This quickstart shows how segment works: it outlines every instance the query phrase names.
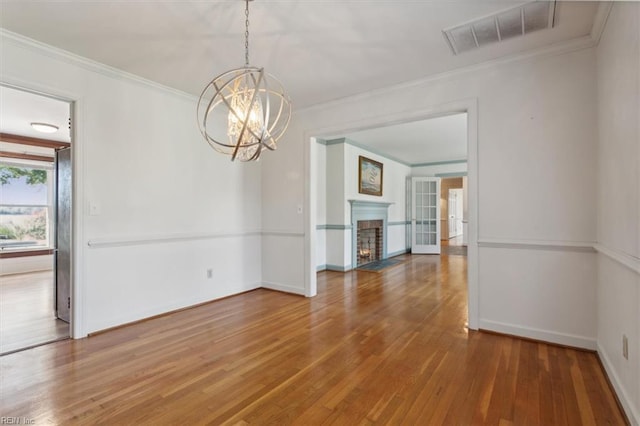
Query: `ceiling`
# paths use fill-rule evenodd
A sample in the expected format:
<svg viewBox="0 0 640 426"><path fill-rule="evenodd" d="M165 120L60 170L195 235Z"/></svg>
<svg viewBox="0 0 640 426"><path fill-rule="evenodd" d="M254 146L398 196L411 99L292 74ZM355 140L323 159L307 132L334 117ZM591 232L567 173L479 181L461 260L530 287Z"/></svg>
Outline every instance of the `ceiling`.
<svg viewBox="0 0 640 426"><path fill-rule="evenodd" d="M5 133L64 142L71 142L69 127L70 107L68 102L0 85L0 132ZM49 124L57 126L59 130L54 133L41 133L30 126L32 122Z"/></svg>
<svg viewBox="0 0 640 426"><path fill-rule="evenodd" d="M467 113L459 113L430 119L342 134L339 135L365 147L371 151L399 161L409 165L413 165L437 162L462 160L467 158ZM328 140L337 138L337 135L324 138Z"/></svg>
<svg viewBox="0 0 640 426"><path fill-rule="evenodd" d="M250 57L252 65L262 66L281 81L292 99L294 110L516 54L590 35L599 7L597 2L557 1L554 27L454 55L441 31L525 3L520 1L475 0L256 0L250 3ZM213 77L229 69L242 66L244 62L244 2L236 0L140 0L118 1L96 0L52 0L26 1L0 0L0 26L5 29L196 96ZM460 146L466 146L466 132L464 142L446 142L441 135L457 133L455 129L443 130L445 124L455 126L453 117L444 117L432 123L408 123L381 130L377 129L336 136L348 138L400 159L411 159L410 164L423 162L411 148L422 137L420 152L425 153L423 135L434 132L430 139L440 154L437 158L430 156L429 162L460 158ZM5 118L6 108L4 104L1 118Z"/></svg>
<svg viewBox="0 0 640 426"><path fill-rule="evenodd" d="M250 3L250 58L252 64L262 66L281 81L291 96L294 108L304 107L404 82L587 35L591 31L598 6L597 2L557 2L555 28L511 39L458 55L453 55L441 30L524 3L519 1L490 0L257 0ZM199 95L204 86L217 74L244 65L244 2L236 0L131 0L127 1L83 0L1 1L0 26L8 30L194 95Z"/></svg>
<svg viewBox="0 0 640 426"><path fill-rule="evenodd" d="M0 85L0 133L71 143L69 126L70 103L53 98ZM50 148L19 144L0 141L0 151L30 155L53 157L54 150ZM31 126L31 122L51 124L59 128L55 133L43 133L36 130ZM2 161L15 161L6 158Z"/></svg>

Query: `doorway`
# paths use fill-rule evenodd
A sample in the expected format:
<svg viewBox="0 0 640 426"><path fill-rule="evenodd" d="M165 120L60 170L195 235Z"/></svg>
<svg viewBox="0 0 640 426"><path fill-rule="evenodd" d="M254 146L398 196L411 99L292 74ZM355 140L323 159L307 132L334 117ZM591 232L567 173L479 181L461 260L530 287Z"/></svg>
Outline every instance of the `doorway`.
<svg viewBox="0 0 640 426"><path fill-rule="evenodd" d="M478 249L477 245L478 169L478 107L476 99L468 99L444 104L407 115L405 111L394 116L386 114L384 120L379 117L360 121L358 127L342 127L338 125L331 127L329 131L322 128L310 128L305 130L305 135L313 135L308 138L310 143L305 145L305 191L308 195L305 199L306 210L304 263L305 267L305 295L314 296L317 292L316 279L318 243L323 246L330 237L321 235L318 231L338 228L320 223L316 216L318 203L323 201L323 191L318 189L318 160L323 155L318 153L318 142L328 141L327 145L332 142L326 135L346 134L391 126L403 123L410 123L446 115L464 113L467 121L466 134L467 169L465 178L467 186L468 207L466 225L468 232L468 257L467 281L468 291L468 324L470 329L478 329ZM448 174L447 172L434 171L436 177L440 173ZM438 165L452 162L433 164ZM341 227L338 231L345 231Z"/></svg>
<svg viewBox="0 0 640 426"><path fill-rule="evenodd" d="M70 123L71 103L14 87L0 86L0 183L2 187L0 198L0 354L5 354L70 337L71 279L71 209L72 191L71 134Z"/></svg>
<svg viewBox="0 0 640 426"><path fill-rule="evenodd" d="M466 196L465 194L467 190L464 176L456 176L452 177L441 178L441 193L440 204L442 231L441 236L442 241L450 245L464 245L464 226L466 206Z"/></svg>

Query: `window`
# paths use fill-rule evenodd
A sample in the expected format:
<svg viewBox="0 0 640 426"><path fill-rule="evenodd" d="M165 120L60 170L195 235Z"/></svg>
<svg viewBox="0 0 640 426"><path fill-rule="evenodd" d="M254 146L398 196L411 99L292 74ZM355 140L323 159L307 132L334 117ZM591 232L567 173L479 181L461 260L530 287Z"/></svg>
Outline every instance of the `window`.
<svg viewBox="0 0 640 426"><path fill-rule="evenodd" d="M0 251L19 250L34 248L46 248L50 246L51 236L52 205L53 179L52 167L50 165L16 164L0 162Z"/></svg>

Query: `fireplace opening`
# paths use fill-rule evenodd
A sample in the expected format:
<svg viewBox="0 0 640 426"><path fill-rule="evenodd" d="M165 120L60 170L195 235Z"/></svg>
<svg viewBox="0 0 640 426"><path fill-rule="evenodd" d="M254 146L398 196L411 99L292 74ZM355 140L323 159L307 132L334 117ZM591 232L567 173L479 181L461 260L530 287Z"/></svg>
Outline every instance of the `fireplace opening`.
<svg viewBox="0 0 640 426"><path fill-rule="evenodd" d="M382 259L383 255L383 220L368 220L366 221L357 221L357 237L356 239L357 267Z"/></svg>

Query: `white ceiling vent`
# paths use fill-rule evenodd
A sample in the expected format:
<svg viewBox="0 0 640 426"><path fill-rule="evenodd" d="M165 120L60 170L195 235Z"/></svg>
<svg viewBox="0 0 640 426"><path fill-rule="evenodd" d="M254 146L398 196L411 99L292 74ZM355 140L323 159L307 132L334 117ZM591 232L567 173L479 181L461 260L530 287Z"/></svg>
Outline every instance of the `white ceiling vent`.
<svg viewBox="0 0 640 426"><path fill-rule="evenodd" d="M454 54L457 54L510 38L527 34L539 30L554 27L555 1L535 1L512 8L463 24L443 30L446 39Z"/></svg>

